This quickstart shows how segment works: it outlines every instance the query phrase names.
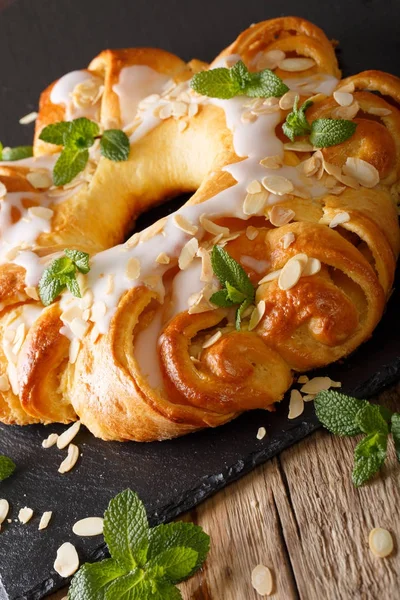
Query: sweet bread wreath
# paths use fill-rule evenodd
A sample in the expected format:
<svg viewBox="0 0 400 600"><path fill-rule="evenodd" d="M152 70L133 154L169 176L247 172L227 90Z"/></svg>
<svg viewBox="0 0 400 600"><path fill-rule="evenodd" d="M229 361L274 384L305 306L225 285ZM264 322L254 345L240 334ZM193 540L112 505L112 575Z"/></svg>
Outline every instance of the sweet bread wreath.
<svg viewBox="0 0 400 600"><path fill-rule="evenodd" d="M1 211L0 324L0 420L12 424L69 422L79 418L95 435L107 440L150 440L170 438L229 421L248 408L271 409L291 385L294 373L321 367L348 355L371 335L382 315L392 287L400 240L396 205L400 164L400 79L378 71L369 71L341 80L333 48L321 29L298 17L272 19L250 27L210 65L194 60L187 64L172 54L156 49L106 50L85 69L68 74L42 92L32 158L4 161L30 153L24 149L4 149L0 172ZM183 192L195 192L180 210L124 241L139 213Z"/></svg>

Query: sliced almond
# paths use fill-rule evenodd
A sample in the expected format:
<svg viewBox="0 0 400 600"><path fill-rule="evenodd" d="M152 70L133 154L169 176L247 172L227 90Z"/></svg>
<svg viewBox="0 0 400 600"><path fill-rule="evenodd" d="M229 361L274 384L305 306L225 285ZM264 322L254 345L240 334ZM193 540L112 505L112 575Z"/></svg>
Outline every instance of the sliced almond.
<svg viewBox="0 0 400 600"><path fill-rule="evenodd" d="M264 158L260 161L260 164L266 168L271 169L277 169L281 168L283 164L283 160L281 155L271 155L273 156L268 156Z"/></svg>
<svg viewBox="0 0 400 600"><path fill-rule="evenodd" d="M286 249L295 241L295 236L293 232L287 232L281 239L280 237L280 242L283 248Z"/></svg>
<svg viewBox="0 0 400 600"><path fill-rule="evenodd" d="M299 260L295 260L291 259L285 265L282 269L278 281L278 285L281 290L287 291L293 288L298 282L302 274L303 266Z"/></svg>
<svg viewBox="0 0 400 600"><path fill-rule="evenodd" d="M355 101L349 106L340 106L334 109L331 114L332 118L341 119L352 120L357 114L360 108L360 107L357 101Z"/></svg>
<svg viewBox="0 0 400 600"><path fill-rule="evenodd" d="M258 283L258 285L260 285L274 280L279 278L281 273L282 269L278 269L278 270L273 271L264 276Z"/></svg>
<svg viewBox="0 0 400 600"><path fill-rule="evenodd" d="M198 248L198 242L196 238L191 238L183 247L180 254L178 261L179 269L184 270L189 266L196 255Z"/></svg>
<svg viewBox="0 0 400 600"><path fill-rule="evenodd" d="M321 263L319 259L315 258L309 257L307 263L304 268L302 274L302 276L311 276L317 274L321 269Z"/></svg>
<svg viewBox="0 0 400 600"><path fill-rule="evenodd" d="M286 58L281 61L278 65L280 69L290 72L298 72L307 70L315 66L316 64L314 60L310 58L300 57L295 57L293 58Z"/></svg>
<svg viewBox="0 0 400 600"><path fill-rule="evenodd" d="M139 278L140 274L141 266L140 262L137 258L133 257L132 257L128 260L125 272L126 277L131 280L135 280Z"/></svg>
<svg viewBox="0 0 400 600"><path fill-rule="evenodd" d="M165 252L160 252L156 258L156 262L160 264L169 264L171 259L170 258Z"/></svg>
<svg viewBox="0 0 400 600"><path fill-rule="evenodd" d="M81 318L82 316L82 310L79 306L75 305L72 305L64 310L60 317L63 322L67 324L69 324L76 318Z"/></svg>
<svg viewBox="0 0 400 600"><path fill-rule="evenodd" d="M288 110L292 109L297 96L298 96L298 93L294 91L291 90L287 92L279 99L279 107L283 110Z"/></svg>
<svg viewBox="0 0 400 600"><path fill-rule="evenodd" d="M276 205L274 205L268 214L271 224L276 227L280 227L288 223L295 217L295 213L293 210L289 209Z"/></svg>
<svg viewBox="0 0 400 600"><path fill-rule="evenodd" d="M62 462L58 470L59 473L63 474L70 471L75 465L79 457L79 450L76 445L71 443L68 447L68 453L66 458Z"/></svg>
<svg viewBox="0 0 400 600"><path fill-rule="evenodd" d="M292 388L290 395L289 408L289 412L288 419L294 419L298 417L303 413L304 409L304 401L302 396L298 390Z"/></svg>
<svg viewBox="0 0 400 600"><path fill-rule="evenodd" d="M54 569L61 577L66 578L71 576L78 570L79 566L79 558L76 549L70 542L66 542L58 548L57 553L56 559L54 563Z"/></svg>
<svg viewBox="0 0 400 600"><path fill-rule="evenodd" d="M6 187L3 182L0 181L0 198L6 197L7 191Z"/></svg>
<svg viewBox="0 0 400 600"><path fill-rule="evenodd" d="M178 213L173 216L174 223L177 227L186 233L190 235L194 235L198 232L198 227L190 222L190 221L181 214L179 213Z"/></svg>
<svg viewBox="0 0 400 600"><path fill-rule="evenodd" d="M382 107L370 107L366 109L366 113L378 116L387 116L393 113L390 109Z"/></svg>
<svg viewBox="0 0 400 600"><path fill-rule="evenodd" d="M248 194L255 194L262 191L262 188L261 183L257 180L253 180L247 185L246 190Z"/></svg>
<svg viewBox="0 0 400 600"><path fill-rule="evenodd" d="M280 62L284 60L286 55L282 50L278 49L273 49L259 55L257 58L255 65L256 69L259 71L267 68L273 70L277 68Z"/></svg>
<svg viewBox="0 0 400 600"><path fill-rule="evenodd" d="M80 429L81 424L79 420L78 420L58 437L57 441L57 445L58 449L63 449L69 445L78 433Z"/></svg>
<svg viewBox="0 0 400 600"><path fill-rule="evenodd" d="M388 530L381 528L374 528L369 535L369 546L374 555L380 558L384 558L390 555L393 551L394 545L392 536Z"/></svg>
<svg viewBox="0 0 400 600"><path fill-rule="evenodd" d="M264 300L262 300L257 303L256 307L252 311L249 323L248 330L251 331L258 325L262 318L265 312L266 306L266 304Z"/></svg>
<svg viewBox="0 0 400 600"><path fill-rule="evenodd" d="M278 175L270 175L262 178L262 184L270 193L278 195L283 195L291 193L294 189L293 183L288 179L282 176Z"/></svg>
<svg viewBox="0 0 400 600"><path fill-rule="evenodd" d="M47 449L53 446L57 443L58 435L55 433L51 433L47 438L42 441L42 447L46 449Z"/></svg>
<svg viewBox="0 0 400 600"><path fill-rule="evenodd" d="M164 105L158 110L158 117L163 120L165 120L171 117L172 115L172 105L173 104L169 103Z"/></svg>
<svg viewBox="0 0 400 600"><path fill-rule="evenodd" d="M47 511L43 513L39 523L38 530L42 530L46 529L50 522L52 515L52 511Z"/></svg>
<svg viewBox="0 0 400 600"><path fill-rule="evenodd" d="M320 158L314 153L310 158L302 162L298 166L299 170L301 170L307 177L311 177L317 173L321 167L322 162ZM333 178L335 182L336 182L336 178Z"/></svg>
<svg viewBox="0 0 400 600"><path fill-rule="evenodd" d="M201 258L202 262L202 271L200 277L200 281L208 283L212 281L214 275L212 266L210 253L204 248L199 248L197 255Z"/></svg>
<svg viewBox="0 0 400 600"><path fill-rule="evenodd" d="M182 117L186 115L188 111L188 105L186 102L178 101L179 100L172 102L172 116L178 118Z"/></svg>
<svg viewBox="0 0 400 600"><path fill-rule="evenodd" d="M355 90L355 86L354 82L350 82L340 87L338 91L345 92L353 93Z"/></svg>
<svg viewBox="0 0 400 600"><path fill-rule="evenodd" d="M179 132L183 132L188 126L188 122L185 120L180 119L178 122L178 126L177 124L178 130Z"/></svg>
<svg viewBox="0 0 400 600"><path fill-rule="evenodd" d="M109 295L113 293L114 289L115 278L114 274L108 274L107 279L107 286L105 291L106 295ZM88 306L89 307L91 304Z"/></svg>
<svg viewBox="0 0 400 600"><path fill-rule="evenodd" d="M6 375L5 373L0 376L0 392L7 392L10 388L10 383L7 374Z"/></svg>
<svg viewBox="0 0 400 600"><path fill-rule="evenodd" d="M229 228L218 225L208 218L207 218L205 214L202 214L199 219L200 223L204 230L213 235L221 234L225 236L230 234Z"/></svg>
<svg viewBox="0 0 400 600"><path fill-rule="evenodd" d="M107 310L107 307L104 301L97 301L93 303L91 310L91 320L95 322L97 322L106 314Z"/></svg>
<svg viewBox="0 0 400 600"><path fill-rule="evenodd" d="M259 563L253 570L251 576L252 585L258 594L262 596L270 595L273 590L273 581L272 574L271 570L267 567Z"/></svg>
<svg viewBox="0 0 400 600"><path fill-rule="evenodd" d="M27 296L33 299L38 301L39 299L37 288L32 286L26 286L24 290Z"/></svg>
<svg viewBox="0 0 400 600"><path fill-rule="evenodd" d="M53 182L51 176L46 172L39 172L34 171L27 173L26 178L33 187L39 189L46 189L52 186Z"/></svg>
<svg viewBox="0 0 400 600"><path fill-rule="evenodd" d="M343 167L343 172L348 176L353 177L363 186L369 188L375 187L380 181L379 171L371 164L357 157L348 157L344 166Z"/></svg>
<svg viewBox="0 0 400 600"><path fill-rule="evenodd" d="M9 502L5 499L0 499L0 528L1 530L1 525L5 520L6 519L9 512Z"/></svg>
<svg viewBox="0 0 400 600"><path fill-rule="evenodd" d="M198 114L199 109L199 105L195 102L193 102L189 104L188 110L188 114L189 118L191 118Z"/></svg>
<svg viewBox="0 0 400 600"><path fill-rule="evenodd" d="M333 93L333 96L336 102L341 106L349 106L353 103L354 98L352 94L348 92L343 92L342 90L338 90Z"/></svg>
<svg viewBox="0 0 400 600"><path fill-rule="evenodd" d="M249 215L253 215L262 214L268 198L268 194L264 190L258 193L247 193L243 206L243 210L244 214Z"/></svg>
<svg viewBox="0 0 400 600"><path fill-rule="evenodd" d="M90 333L90 339L93 344L95 344L98 339L100 335L100 332L96 324L95 324L92 329Z"/></svg>
<svg viewBox="0 0 400 600"><path fill-rule="evenodd" d="M81 318L77 317L70 322L69 326L73 334L79 339L83 339L88 329L89 326L90 325Z"/></svg>
<svg viewBox="0 0 400 600"><path fill-rule="evenodd" d="M21 524L25 524L28 523L31 519L33 515L33 509L32 509L28 507L23 507L25 508L21 508L18 514L18 518Z"/></svg>
<svg viewBox="0 0 400 600"><path fill-rule="evenodd" d="M313 145L307 142L298 140L298 141L284 143L284 149L286 150L298 152L312 152L314 149Z"/></svg>
<svg viewBox="0 0 400 600"><path fill-rule="evenodd" d="M202 347L203 349L211 347L214 343L215 343L222 337L222 333L219 329L216 333L211 336L203 343Z"/></svg>
<svg viewBox="0 0 400 600"><path fill-rule="evenodd" d="M44 207L38 206L36 207L30 207L28 210L28 214L33 217L37 217L45 220L49 220L53 217L54 212L50 209Z"/></svg>
<svg viewBox="0 0 400 600"><path fill-rule="evenodd" d="M241 121L244 123L248 123L253 122L257 120L257 115L252 111L246 111L241 114Z"/></svg>
<svg viewBox="0 0 400 600"><path fill-rule="evenodd" d="M303 401L306 402L314 401L316 394L307 394L303 396Z"/></svg>
<svg viewBox="0 0 400 600"><path fill-rule="evenodd" d="M336 213L336 214L332 219L329 224L329 228L334 228L349 221L350 221L350 216L347 212L343 211L343 212Z"/></svg>
<svg viewBox="0 0 400 600"><path fill-rule="evenodd" d="M25 115L19 119L19 124L24 125L32 123L33 122L37 120L38 114L36 111L33 111Z"/></svg>
<svg viewBox="0 0 400 600"><path fill-rule="evenodd" d="M260 427L258 430L257 434L256 436L258 440L262 440L266 435L266 429L264 427Z"/></svg>
<svg viewBox="0 0 400 600"><path fill-rule="evenodd" d="M297 380L297 383L302 384L304 384L308 382L309 381L309 377L306 375L300 375Z"/></svg>
<svg viewBox="0 0 400 600"><path fill-rule="evenodd" d="M72 530L75 535L82 537L89 537L103 534L103 518L99 517L89 517L80 520L76 522L73 526Z"/></svg>
<svg viewBox="0 0 400 600"><path fill-rule="evenodd" d="M250 240L252 241L253 240L259 235L259 230L252 226L248 226L246 229L246 237Z"/></svg>
<svg viewBox="0 0 400 600"><path fill-rule="evenodd" d="M303 385L301 388L301 392L312 394L316 394L322 391L330 389L332 387L337 387L341 386L336 384L340 382L333 382L330 377L314 377Z"/></svg>

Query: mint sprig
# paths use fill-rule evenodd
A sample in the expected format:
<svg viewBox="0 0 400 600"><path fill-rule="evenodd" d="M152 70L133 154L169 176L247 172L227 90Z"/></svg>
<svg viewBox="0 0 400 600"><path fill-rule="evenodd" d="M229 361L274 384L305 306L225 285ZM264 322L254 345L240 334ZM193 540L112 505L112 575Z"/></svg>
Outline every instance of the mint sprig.
<svg viewBox="0 0 400 600"><path fill-rule="evenodd" d="M243 61L238 61L232 68L217 68L199 72L194 75L190 81L190 85L193 90L205 96L223 99L229 99L239 95L246 95L252 97L280 97L290 90L279 77L272 71L268 69L253 73L249 71Z"/></svg>
<svg viewBox="0 0 400 600"><path fill-rule="evenodd" d="M0 141L0 161L14 161L19 160L33 156L33 146L18 146L13 148L7 147L3 147L3 145Z"/></svg>
<svg viewBox="0 0 400 600"><path fill-rule="evenodd" d="M316 119L310 124L305 113L314 103L310 100L305 101L300 108L298 106L299 96L296 96L292 110L287 116L285 121L282 126L283 133L294 143L296 137L301 136L309 135L309 141L315 147L324 148L339 144L350 138L356 130L357 124L352 121L343 119L328 119L330 118Z"/></svg>
<svg viewBox="0 0 400 600"><path fill-rule="evenodd" d="M209 551L209 537L201 528L190 523L180 522L149 528L145 509L137 494L128 489L116 496L110 503L104 515L104 535L112 558L96 564L84 564L72 580L68 596L69 600L181 600L182 596L175 584L189 577L201 567Z"/></svg>
<svg viewBox="0 0 400 600"><path fill-rule="evenodd" d="M0 481L2 481L11 476L12 474L15 470L16 466L14 462L8 457L4 455L0 455Z"/></svg>
<svg viewBox="0 0 400 600"><path fill-rule="evenodd" d="M374 476L381 468L386 460L389 435L391 432L396 447L397 457L400 463L400 414L396 413L392 414L387 408L348 396L333 390L327 390L319 393L315 399L315 408L317 416L323 426L336 435L341 436L354 436L362 433L366 434L357 445L354 452L354 466L352 477L354 483L358 488Z"/></svg>
<svg viewBox="0 0 400 600"><path fill-rule="evenodd" d="M55 259L44 271L38 285L39 295L42 302L46 307L58 297L61 292L67 288L74 296L80 298L81 296L79 285L76 279L77 270L84 275L90 271L89 260L89 254L77 250L65 249L65 256Z"/></svg>
<svg viewBox="0 0 400 600"><path fill-rule="evenodd" d="M114 129L106 130L101 135L98 124L84 117L70 121L54 123L47 126L42 130L39 137L42 141L64 147L55 165L53 173L53 181L55 185L62 186L73 180L85 167L89 159L89 149L94 143L96 139L100 139L100 151L103 156L114 161L125 161L129 158L130 144L129 139L123 131Z"/></svg>
<svg viewBox="0 0 400 600"><path fill-rule="evenodd" d="M221 246L214 245L211 255L211 262L213 270L222 285L222 289L216 292L211 296L210 301L217 306L222 307L230 307L238 305L236 316L236 329L240 331L241 325L241 320L243 313L254 300L255 296L255 289L249 277L243 267L228 254Z"/></svg>

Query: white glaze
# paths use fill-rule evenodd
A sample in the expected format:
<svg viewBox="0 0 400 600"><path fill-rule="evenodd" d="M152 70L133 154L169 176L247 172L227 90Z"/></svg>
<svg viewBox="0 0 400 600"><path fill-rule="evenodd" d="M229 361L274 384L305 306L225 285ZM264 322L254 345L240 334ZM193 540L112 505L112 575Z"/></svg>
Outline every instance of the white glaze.
<svg viewBox="0 0 400 600"><path fill-rule="evenodd" d="M77 85L90 80L101 82L100 78L85 70L77 70L69 73L60 78L55 84L50 93L50 101L54 104L63 105L65 108L65 120L69 121L70 120L81 117L86 117L90 119L96 119L98 115L98 103L84 108L75 106L72 100L72 95L74 90Z"/></svg>

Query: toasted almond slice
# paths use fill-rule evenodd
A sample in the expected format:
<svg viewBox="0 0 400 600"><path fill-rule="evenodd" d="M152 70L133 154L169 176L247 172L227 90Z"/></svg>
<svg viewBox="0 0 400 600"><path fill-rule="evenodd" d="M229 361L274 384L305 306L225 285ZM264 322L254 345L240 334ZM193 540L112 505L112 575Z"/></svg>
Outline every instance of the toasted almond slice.
<svg viewBox="0 0 400 600"><path fill-rule="evenodd" d="M286 71L291 72L295 72L304 71L311 68L315 66L316 64L314 60L310 58L300 57L296 57L292 58L286 58L279 63L279 68Z"/></svg>
<svg viewBox="0 0 400 600"><path fill-rule="evenodd" d="M262 191L262 188L261 183L257 180L253 180L247 185L246 190L248 194L255 194Z"/></svg>
<svg viewBox="0 0 400 600"><path fill-rule="evenodd" d="M39 296L37 290L37 288L32 286L26 286L24 290L27 296L35 300L39 300Z"/></svg>
<svg viewBox="0 0 400 600"><path fill-rule="evenodd" d="M83 318L75 317L69 324L69 326L73 334L79 339L83 339L88 329L89 325L89 324L82 319Z"/></svg>
<svg viewBox="0 0 400 600"><path fill-rule="evenodd" d="M184 116L187 114L188 110L188 105L186 102L175 100L172 104L172 116L179 118Z"/></svg>
<svg viewBox="0 0 400 600"><path fill-rule="evenodd" d="M301 392L312 394L316 394L322 391L327 390L331 388L333 383L330 377L314 377L303 385L301 388ZM335 385L333 387L340 387Z"/></svg>
<svg viewBox="0 0 400 600"><path fill-rule="evenodd" d="M301 170L308 178L314 175L318 172L320 168L322 163L320 158L314 153L312 156L298 165L299 170ZM333 178L335 182L336 184L336 178Z"/></svg>
<svg viewBox="0 0 400 600"><path fill-rule="evenodd" d="M33 187L39 189L46 189L52 186L53 182L51 176L46 172L33 171L26 174L26 178Z"/></svg>
<svg viewBox="0 0 400 600"><path fill-rule="evenodd" d="M343 92L347 92L352 93L355 91L355 87L354 82L350 82L340 87L339 87L338 91Z"/></svg>
<svg viewBox="0 0 400 600"><path fill-rule="evenodd" d="M63 474L71 470L75 465L79 457L79 450L76 445L71 443L68 447L68 453L66 458L62 462L58 470L59 473Z"/></svg>
<svg viewBox="0 0 400 600"><path fill-rule="evenodd" d="M257 434L256 436L258 440L262 440L266 435L266 429L264 427L260 427L258 430Z"/></svg>
<svg viewBox="0 0 400 600"><path fill-rule="evenodd" d="M195 235L198 231L198 227L197 226L193 224L181 214L179 213L178 213L173 216L174 223L177 227L186 233L191 235Z"/></svg>
<svg viewBox="0 0 400 600"><path fill-rule="evenodd" d="M178 122L178 126L177 124L178 130L179 132L183 132L188 126L188 124L187 120L180 119Z"/></svg>
<svg viewBox="0 0 400 600"><path fill-rule="evenodd" d="M105 315L107 311L107 307L105 303L102 301L97 301L92 305L91 314L91 320L95 322L99 321Z"/></svg>
<svg viewBox="0 0 400 600"><path fill-rule="evenodd" d="M363 186L369 188L375 187L380 181L379 171L371 164L357 157L348 157L344 166L343 167L343 172L348 176L353 177Z"/></svg>
<svg viewBox="0 0 400 600"><path fill-rule="evenodd" d="M160 252L156 258L156 262L160 264L169 264L170 262L170 257L164 252Z"/></svg>
<svg viewBox="0 0 400 600"><path fill-rule="evenodd" d="M173 104L169 103L165 105L164 105L159 109L158 114L159 118L163 120L165 120L171 117L172 115L172 105Z"/></svg>
<svg viewBox="0 0 400 600"><path fill-rule="evenodd" d="M304 409L304 401L302 396L298 390L292 388L290 395L289 408L289 412L288 419L294 419L298 417L303 413Z"/></svg>
<svg viewBox="0 0 400 600"><path fill-rule="evenodd" d="M282 269L278 269L278 270L273 271L264 276L258 283L258 285L259 285L278 279L281 273Z"/></svg>
<svg viewBox="0 0 400 600"><path fill-rule="evenodd" d="M293 232L287 232L281 239L280 237L280 242L283 248L286 249L295 241L295 236Z"/></svg>
<svg viewBox="0 0 400 600"><path fill-rule="evenodd" d="M127 278L131 280L135 280L139 278L140 274L141 266L140 262L137 258L133 257L130 257L127 263L125 274Z"/></svg>
<svg viewBox="0 0 400 600"><path fill-rule="evenodd" d="M50 522L52 515L52 511L47 511L42 514L39 524L38 529L39 530L41 530L46 529Z"/></svg>
<svg viewBox="0 0 400 600"><path fill-rule="evenodd" d="M71 364L75 364L81 345L81 343L79 339L75 338L73 338L70 344L69 351L69 363Z"/></svg>
<svg viewBox="0 0 400 600"><path fill-rule="evenodd" d="M336 213L336 214L330 222L329 225L330 228L334 228L349 221L350 221L350 216L347 212L343 211L343 212Z"/></svg>
<svg viewBox="0 0 400 600"><path fill-rule="evenodd" d="M298 93L294 91L291 90L287 92L279 99L279 107L283 110L287 110L292 109L296 98L298 95Z"/></svg>
<svg viewBox="0 0 400 600"><path fill-rule="evenodd" d="M204 248L199 248L196 255L202 259L202 271L200 277L200 281L208 283L212 281L214 275L212 266L210 253Z"/></svg>
<svg viewBox="0 0 400 600"><path fill-rule="evenodd" d="M303 396L303 401L306 402L314 401L316 394L307 394Z"/></svg>
<svg viewBox="0 0 400 600"><path fill-rule="evenodd" d="M79 558L76 549L70 542L66 542L58 548L57 553L56 559L54 563L54 569L61 577L66 578L71 576L78 570L79 566Z"/></svg>
<svg viewBox="0 0 400 600"><path fill-rule="evenodd" d="M339 106L333 110L331 115L333 118L351 120L356 116L360 108L360 107L357 101L355 101L349 106Z"/></svg>
<svg viewBox="0 0 400 600"><path fill-rule="evenodd" d="M253 215L262 214L263 211L268 198L268 194L264 190L258 193L247 193L243 206L243 210L244 214L249 215Z"/></svg>
<svg viewBox="0 0 400 600"><path fill-rule="evenodd" d="M306 375L300 375L297 380L297 383L302 384L304 384L308 382L309 381L309 377Z"/></svg>
<svg viewBox="0 0 400 600"><path fill-rule="evenodd" d="M252 241L253 240L259 235L259 230L252 226L248 226L246 229L246 237L250 240Z"/></svg>
<svg viewBox="0 0 400 600"><path fill-rule="evenodd" d="M338 91L334 91L333 96L336 102L341 106L349 106L353 103L354 98L352 94L348 92L344 92L341 90L336 90Z"/></svg>
<svg viewBox="0 0 400 600"><path fill-rule="evenodd" d="M282 269L278 281L278 285L281 290L287 291L293 288L298 282L302 274L303 266L300 261L295 259L290 259L285 265Z"/></svg>
<svg viewBox="0 0 400 600"><path fill-rule="evenodd" d="M268 214L269 218L271 224L276 227L280 227L290 222L294 218L295 214L294 210L289 209L276 205L274 205Z"/></svg>
<svg viewBox="0 0 400 600"><path fill-rule="evenodd" d="M72 305L64 310L60 317L63 322L69 324L71 323L74 318L81 318L82 316L82 310L80 307L76 305Z"/></svg>
<svg viewBox="0 0 400 600"><path fill-rule="evenodd" d="M268 156L264 158L260 161L260 164L266 168L271 169L278 169L282 167L283 163L283 159L281 155L271 155L273 156Z"/></svg>
<svg viewBox="0 0 400 600"><path fill-rule="evenodd" d="M102 517L87 517L76 522L73 526L72 530L75 535L82 537L89 537L103 534L103 529L104 521Z"/></svg>
<svg viewBox="0 0 400 600"><path fill-rule="evenodd" d="M284 60L286 55L282 50L278 49L268 50L266 53L261 53L257 56L255 66L258 71L262 70L267 68L272 70L277 68L280 62Z"/></svg>
<svg viewBox="0 0 400 600"><path fill-rule="evenodd" d="M46 220L50 220L52 217L54 213L51 209L40 206L35 206L37 207L30 207L28 210L28 214L32 217L37 217Z"/></svg>
<svg viewBox="0 0 400 600"><path fill-rule="evenodd" d="M258 325L263 316L265 312L266 306L266 304L264 300L262 300L257 303L256 307L252 311L249 323L248 330L251 331Z"/></svg>
<svg viewBox="0 0 400 600"><path fill-rule="evenodd" d="M302 276L311 276L317 274L321 269L321 263L319 259L315 258L309 257L307 263L304 268L302 274Z"/></svg>
<svg viewBox="0 0 400 600"><path fill-rule="evenodd" d="M211 347L214 343L215 343L222 337L222 333L219 329L216 333L211 336L203 343L202 347L203 349Z"/></svg>
<svg viewBox="0 0 400 600"><path fill-rule="evenodd" d="M32 123L33 122L37 120L38 114L36 111L33 111L25 115L19 119L19 124L24 125Z"/></svg>
<svg viewBox="0 0 400 600"><path fill-rule="evenodd" d="M78 433L80 429L81 424L79 420L78 420L58 437L57 441L57 445L58 449L63 449L69 445Z"/></svg>
<svg viewBox="0 0 400 600"><path fill-rule="evenodd" d="M184 245L181 251L178 261L179 268L184 271L190 264L194 258L198 250L198 243L197 239L193 237Z"/></svg>
<svg viewBox="0 0 400 600"><path fill-rule="evenodd" d="M393 540L392 536L388 530L381 528L374 528L369 535L369 546L374 555L381 558L384 558L388 556L392 553L394 546Z"/></svg>
<svg viewBox="0 0 400 600"><path fill-rule="evenodd" d="M195 102L191 102L189 105L188 110L188 114L189 118L191 118L198 114L199 108L199 107L198 103Z"/></svg>
<svg viewBox="0 0 400 600"><path fill-rule="evenodd" d="M202 214L199 219L200 223L204 230L213 235L224 234L222 235L226 236L230 234L229 228L218 225L208 218L207 218L205 214Z"/></svg>
<svg viewBox="0 0 400 600"><path fill-rule="evenodd" d="M271 570L267 567L261 564L259 564L253 569L251 577L252 585L258 594L262 596L266 596L271 594L273 590L273 580Z"/></svg>
<svg viewBox="0 0 400 600"><path fill-rule="evenodd" d="M18 518L21 524L25 524L29 522L31 519L33 515L33 511L32 509L28 507L23 507L25 508L21 508L18 514Z"/></svg>
<svg viewBox="0 0 400 600"><path fill-rule="evenodd" d="M9 390L10 388L10 383L6 373L5 373L0 376L0 392L5 392Z"/></svg>
<svg viewBox="0 0 400 600"><path fill-rule="evenodd" d="M55 433L51 433L47 438L42 441L42 447L45 449L47 449L53 446L57 443L58 435Z"/></svg>
<svg viewBox="0 0 400 600"><path fill-rule="evenodd" d="M294 186L292 182L288 179L282 176L278 175L270 175L262 178L262 184L270 193L278 195L284 195L290 193L294 190Z"/></svg>
<svg viewBox="0 0 400 600"><path fill-rule="evenodd" d="M312 152L314 149L313 145L307 142L298 140L300 141L288 142L284 143L284 149L286 150L298 152Z"/></svg>
<svg viewBox="0 0 400 600"><path fill-rule="evenodd" d="M378 116L387 116L393 113L390 109L382 107L370 107L365 111L369 114L370 114Z"/></svg>
<svg viewBox="0 0 400 600"><path fill-rule="evenodd" d="M7 191L6 187L3 182L0 181L0 198L2 198L7 195Z"/></svg>

